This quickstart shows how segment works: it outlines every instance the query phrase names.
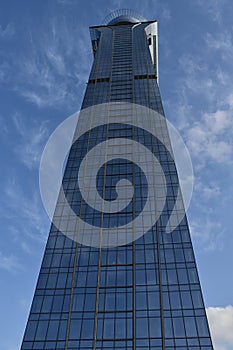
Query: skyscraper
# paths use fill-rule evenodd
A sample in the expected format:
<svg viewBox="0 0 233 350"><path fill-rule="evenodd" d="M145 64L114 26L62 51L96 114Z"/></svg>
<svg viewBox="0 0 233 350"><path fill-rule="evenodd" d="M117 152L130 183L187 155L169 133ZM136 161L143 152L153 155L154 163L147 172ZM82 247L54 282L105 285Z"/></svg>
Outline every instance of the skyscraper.
<svg viewBox="0 0 233 350"><path fill-rule="evenodd" d="M90 28L94 59L71 149L68 158L62 185L55 212L21 349L58 349L62 350L93 349L146 349L213 350L186 217L179 186L179 182L158 86L158 44L157 23L145 19L132 11L122 10L110 14L103 25Z"/></svg>

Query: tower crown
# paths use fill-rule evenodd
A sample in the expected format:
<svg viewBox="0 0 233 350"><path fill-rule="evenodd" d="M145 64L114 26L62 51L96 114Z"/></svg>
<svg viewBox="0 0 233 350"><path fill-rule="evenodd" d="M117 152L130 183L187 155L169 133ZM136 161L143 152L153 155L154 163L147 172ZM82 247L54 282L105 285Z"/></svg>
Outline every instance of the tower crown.
<svg viewBox="0 0 233 350"><path fill-rule="evenodd" d="M108 15L107 15L103 21L103 24L107 25L111 25L123 23L134 23L143 22L147 21L147 19L135 11L130 9L120 9L112 12Z"/></svg>

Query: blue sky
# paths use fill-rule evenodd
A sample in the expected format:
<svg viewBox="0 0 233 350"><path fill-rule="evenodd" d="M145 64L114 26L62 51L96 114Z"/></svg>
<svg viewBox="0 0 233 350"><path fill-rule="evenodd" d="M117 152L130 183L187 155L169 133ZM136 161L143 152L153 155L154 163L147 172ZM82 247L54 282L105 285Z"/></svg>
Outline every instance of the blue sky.
<svg viewBox="0 0 233 350"><path fill-rule="evenodd" d="M229 350L233 348L233 305L232 252L233 248L232 227L232 208L233 188L232 184L233 156L232 132L233 128L233 65L233 26L232 22L233 8L231 0L198 0L194 1L180 0L108 1L46 0L42 2L26 0L0 1L0 82L1 104L0 114L1 180L0 208L1 224L0 247L0 310L0 348L4 350L17 350L20 346L49 229L49 221L41 203L38 180L40 156L49 136L59 123L79 109L82 100L92 61L92 56L88 26L100 24L108 13L119 8L133 8L150 20L157 19L159 23L159 63L160 87L167 118L175 125L184 139L191 155L195 178L194 191L188 215L206 305L215 343L215 350Z"/></svg>

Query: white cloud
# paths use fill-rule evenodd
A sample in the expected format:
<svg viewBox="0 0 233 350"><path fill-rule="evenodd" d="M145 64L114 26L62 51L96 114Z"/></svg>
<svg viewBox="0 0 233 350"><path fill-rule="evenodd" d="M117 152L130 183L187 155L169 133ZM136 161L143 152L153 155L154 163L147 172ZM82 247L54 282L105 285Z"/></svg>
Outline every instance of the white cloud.
<svg viewBox="0 0 233 350"><path fill-rule="evenodd" d="M8 72L10 68L9 64L6 62L4 62L0 64L0 82L3 83L5 82L7 78Z"/></svg>
<svg viewBox="0 0 233 350"><path fill-rule="evenodd" d="M216 83L216 68L214 68L214 73L212 70L206 63L206 59L201 54L195 55L187 54L183 54L179 59L179 63L180 77L179 84L177 87L177 91L179 91L179 99L181 104L183 105L188 103L192 104L191 98L199 96L202 101L204 99L208 104L212 103L212 107L216 101L216 97L218 94L219 87Z"/></svg>
<svg viewBox="0 0 233 350"><path fill-rule="evenodd" d="M188 55L183 55L180 60L180 68L181 74L177 89L181 94L177 95L178 99L174 108L178 117L179 128L189 150L192 158L194 169L194 173L196 178L195 183L193 197L194 208L198 210L199 216L190 221L191 231L195 244L197 248L206 251L224 250L224 237L226 233L220 217L218 217L214 207L219 208L218 213L221 209L219 205L224 206L222 196L228 184L224 182L219 170L221 165L221 174L229 169L232 164L233 157L233 143L232 139L233 125L232 115L233 111L233 95L232 97L233 85L231 79L224 66L218 61L212 59L215 53L215 49L204 43L203 47L198 49L198 54ZM205 65L209 57L209 66Z"/></svg>
<svg viewBox="0 0 233 350"><path fill-rule="evenodd" d="M60 75L65 75L66 73L66 66L64 61L64 57L58 52L53 48L48 48L46 53L49 61L53 64L53 66L57 71Z"/></svg>
<svg viewBox="0 0 233 350"><path fill-rule="evenodd" d="M233 143L232 139L233 125L232 112L233 114L233 86L231 77L227 65L232 66L233 45L231 35L228 31L223 30L215 35L211 34L207 34L203 41L203 45L198 47L198 51L194 50L192 54L183 54L179 60L180 77L177 88L177 100L173 108L176 112L178 122L181 133L185 140L193 161L195 170L199 176L199 171L212 164L228 166L232 164L233 157ZM223 6L223 2L214 1L214 6L221 8ZM205 1L202 6L208 7Z"/></svg>
<svg viewBox="0 0 233 350"><path fill-rule="evenodd" d="M11 237L13 244L17 245L18 251L20 247L22 251L28 255L34 254L33 253L33 248L30 241L30 244L28 239L27 241L27 237L30 235L26 234L25 236L25 232L28 232L28 228L27 230L24 224L24 230L22 233L21 229L21 225L15 226L11 223L8 228L9 236L10 237Z"/></svg>
<svg viewBox="0 0 233 350"><path fill-rule="evenodd" d="M209 130L215 134L219 135L222 134L229 129L233 127L233 123L232 119L231 114L232 111L228 109L229 110L219 110L213 113L209 114L205 113L203 117L204 123Z"/></svg>
<svg viewBox="0 0 233 350"><path fill-rule="evenodd" d="M212 108L212 111L223 106L223 101L225 102L226 97L232 93L233 87L231 76L229 76L229 70L231 69L232 65L233 46L231 34L227 31L222 31L214 35L208 32L199 44L197 48L193 47L193 53L189 54L185 53L180 56L179 61L180 80L178 82L177 91L179 91L179 99L183 104L188 102L192 105L192 99L198 97L203 104L199 106L194 101L196 110L200 112L201 107L208 109Z"/></svg>
<svg viewBox="0 0 233 350"><path fill-rule="evenodd" d="M6 39L12 37L15 33L15 29L13 24L12 23L8 23L4 29L0 24L0 38L2 39Z"/></svg>
<svg viewBox="0 0 233 350"><path fill-rule="evenodd" d="M75 4L75 1L73 0L57 0L57 2L63 5L71 5Z"/></svg>
<svg viewBox="0 0 233 350"><path fill-rule="evenodd" d="M201 0L197 0L197 4L201 6L203 11L204 11L211 17L213 21L219 23L219 25L222 21L223 11L223 7L225 3L225 0L213 0L209 1Z"/></svg>
<svg viewBox="0 0 233 350"><path fill-rule="evenodd" d="M17 155L19 156L21 161L30 169L34 167L38 167L42 151L43 151L43 146L48 136L48 128L47 126L48 122L44 121L40 122L34 121L33 125L31 125L17 112L12 118L16 129L19 136L20 136L20 140L14 150Z"/></svg>
<svg viewBox="0 0 233 350"><path fill-rule="evenodd" d="M7 255L3 254L0 250L0 269L2 269L10 272L14 272L18 271L22 267L18 260L14 255L10 254L11 255Z"/></svg>
<svg viewBox="0 0 233 350"><path fill-rule="evenodd" d="M207 314L209 322L211 332L215 350L231 350L233 347L233 306L231 305L224 307L211 307L207 308Z"/></svg>
<svg viewBox="0 0 233 350"><path fill-rule="evenodd" d="M84 89L88 74L89 68L91 64L91 47L88 30L82 27L76 26L70 21L64 17L60 18L52 19L44 25L42 30L38 32L36 28L28 28L28 39L24 46L24 50L19 49L17 57L12 56L11 52L5 52L5 61L2 62L0 68L0 80L4 85L13 90L30 102L31 102L42 108L50 106L56 108L62 104L66 104L66 109L74 110L77 106L78 98L79 100L78 88L80 83Z"/></svg>
<svg viewBox="0 0 233 350"><path fill-rule="evenodd" d="M221 190L219 186L220 185L218 185L212 181L211 183L206 184L202 182L201 182L200 178L195 177L195 184L194 189L198 197L198 201L200 201L200 199L211 200L215 198L217 198L221 196Z"/></svg>
<svg viewBox="0 0 233 350"><path fill-rule="evenodd" d="M222 250L224 245L223 234L224 234L224 230L221 225L220 221L214 220L209 218L209 216L205 216L205 218L192 220L189 221L190 227L190 231L195 242L198 248L208 252L218 250Z"/></svg>
<svg viewBox="0 0 233 350"><path fill-rule="evenodd" d="M21 65L22 70L20 74L16 76L16 83L14 89L15 90L29 101L36 104L39 107L44 107L54 105L54 106L58 105L67 98L67 102L72 97L68 90L67 81L61 79L57 67L52 61L51 57L47 56L52 64L53 68L52 70L49 66L50 65L46 60L39 63L35 57L27 58Z"/></svg>
<svg viewBox="0 0 233 350"><path fill-rule="evenodd" d="M204 61L199 57L198 59L194 59L194 57L190 54L183 54L179 59L179 64L184 70L186 74L190 74L203 72L207 67Z"/></svg>
<svg viewBox="0 0 233 350"><path fill-rule="evenodd" d="M197 121L185 129L185 138L187 142L189 148L193 156L197 157L198 162L204 166L208 161L213 161L219 163L228 163L232 161L233 148L231 135L233 130L233 124L232 115L233 109L229 105L227 110L218 110L212 113L206 113Z"/></svg>
<svg viewBox="0 0 233 350"><path fill-rule="evenodd" d="M164 4L162 5L161 6L161 11L160 9L161 14L160 17L161 15L161 20L164 22L172 20L171 19L171 15L170 8L169 8Z"/></svg>
<svg viewBox="0 0 233 350"><path fill-rule="evenodd" d="M1 208L2 216L9 221L10 225L10 231L15 241L19 239L21 248L25 251L28 250L30 251L30 245L28 245L27 238L35 240L44 241L48 233L48 229L49 223L48 219L43 209L39 194L35 191L29 194L27 194L20 188L15 179L10 179L4 188L4 192L2 198L3 208ZM20 221L17 219L20 218Z"/></svg>
<svg viewBox="0 0 233 350"><path fill-rule="evenodd" d="M228 162L232 162L233 148L232 138L233 124L232 114L233 112L233 94L227 85L227 94L221 98L220 97L223 93L220 87L216 88L217 83L213 84L213 79L201 76L198 82L198 76L205 75L205 66L201 65L192 58L185 56L180 62L185 68L185 77L181 80L183 81L182 94L182 100L176 108L176 113L179 120L179 127L182 132L192 156L195 156L200 166L203 167L209 161L220 163ZM191 104L189 105L190 97L195 95L208 101L208 106L211 106L212 110L204 112L197 109L195 117ZM218 69L218 75L219 79L224 79L224 72Z"/></svg>
<svg viewBox="0 0 233 350"><path fill-rule="evenodd" d="M221 32L216 35L210 34L212 33L207 33L205 40L208 48L219 52L220 56L225 60L232 60L233 50L233 46L231 33L227 31L222 31L224 32Z"/></svg>

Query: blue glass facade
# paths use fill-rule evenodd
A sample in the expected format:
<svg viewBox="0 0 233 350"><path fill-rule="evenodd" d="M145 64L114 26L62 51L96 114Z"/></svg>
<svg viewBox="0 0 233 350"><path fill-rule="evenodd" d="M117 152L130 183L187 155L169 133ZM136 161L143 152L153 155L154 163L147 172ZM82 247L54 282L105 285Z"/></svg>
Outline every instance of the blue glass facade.
<svg viewBox="0 0 233 350"><path fill-rule="evenodd" d="M114 24L91 28L93 51L95 56L81 109L89 108L88 115L80 116L76 131L77 139L73 144L68 159L62 185L64 196L59 196L42 264L21 350L32 349L74 350L81 349L180 350L213 350L186 216L174 228L170 234L165 232L171 214L175 207L179 184L175 165L169 149L170 142L157 81L157 40L154 22L132 23L114 21ZM122 210L111 212L106 212L94 208L83 199L78 180L78 174L83 160L88 152L94 150L96 146L107 141L104 148L108 151L114 144L114 149L119 148L118 154L99 168L96 179L96 187L100 197L109 202L117 198L116 187L119 180L126 179L124 191L132 200ZM124 245L116 243L107 247L107 244L82 244L76 235L89 235L93 239L93 234L119 228L118 235L127 235L128 229L123 228L139 217L142 210L146 208L148 218L157 209L156 196L162 195L164 186L167 190L164 206L157 221L147 230L146 220L139 225L139 231L145 229L146 233ZM149 192L153 192L141 167L126 157L130 140L144 145L147 150L156 155L164 174L165 183L156 182L156 195L150 202L150 207L145 207ZM145 106L159 113L160 119L150 121L161 134L159 139L148 132L150 125L144 128L134 124L137 113L142 119ZM102 104L107 110L107 121L96 124L96 106ZM86 166L86 189L91 170ZM88 225L81 227L75 216L80 218ZM65 204L66 200L75 215L71 216ZM128 183L133 184L133 195L128 194L130 187ZM144 168L148 166L148 160L143 159ZM88 126L83 134L82 123ZM177 211L184 211L182 204ZM154 178L156 174L152 172L150 177ZM95 162L94 155L90 162ZM117 138L118 144L112 142Z"/></svg>

